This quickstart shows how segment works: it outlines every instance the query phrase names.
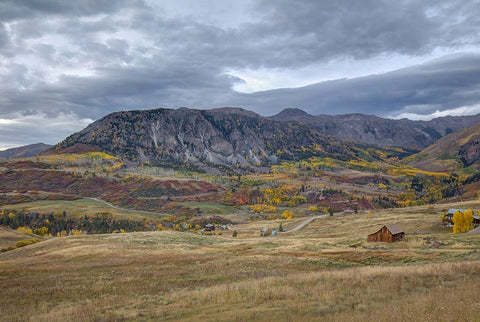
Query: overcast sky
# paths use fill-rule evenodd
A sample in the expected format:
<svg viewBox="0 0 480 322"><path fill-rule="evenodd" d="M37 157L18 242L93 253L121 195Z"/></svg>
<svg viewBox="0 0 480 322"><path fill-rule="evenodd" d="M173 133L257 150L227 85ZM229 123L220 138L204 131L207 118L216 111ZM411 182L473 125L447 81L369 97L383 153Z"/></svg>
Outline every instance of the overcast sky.
<svg viewBox="0 0 480 322"><path fill-rule="evenodd" d="M223 106L240 106L269 116L289 107L300 108L312 114L364 113L393 118L429 119L437 116L480 113L480 0L413 0L409 1L355 0L346 1L298 0L171 0L156 1L140 0L0 0L0 149L37 142L55 144L93 121L114 111L163 107L213 108Z"/></svg>

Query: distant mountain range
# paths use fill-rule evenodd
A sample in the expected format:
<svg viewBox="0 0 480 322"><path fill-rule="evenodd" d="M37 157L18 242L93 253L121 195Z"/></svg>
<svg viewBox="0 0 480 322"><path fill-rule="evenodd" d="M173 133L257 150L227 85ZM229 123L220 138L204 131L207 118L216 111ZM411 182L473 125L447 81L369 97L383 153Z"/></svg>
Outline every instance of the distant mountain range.
<svg viewBox="0 0 480 322"><path fill-rule="evenodd" d="M480 122L480 114L469 116L452 116L437 118L430 121L414 121L406 119L395 120L393 119L386 119L375 116L360 114L332 115L311 115L299 109L286 109L276 115L269 118L279 121L297 121L307 125L324 134L329 135L341 141L349 141L370 144L383 147L392 146L417 149L419 150L432 144L441 138L449 134L468 127Z"/></svg>
<svg viewBox="0 0 480 322"><path fill-rule="evenodd" d="M31 157L43 152L53 147L52 145L48 145L43 143L36 143L38 144L34 144L13 148L2 151L0 151L0 159L13 159L18 158Z"/></svg>
<svg viewBox="0 0 480 322"><path fill-rule="evenodd" d="M104 151L122 158L129 166L148 162L161 165L174 166L188 165L200 169L222 166L227 168L258 167L268 166L281 160L298 159L314 156L326 156L343 160L368 158L368 146L387 147L400 147L407 151L403 156L424 150L416 156L409 159L410 164L426 169L445 169L455 162L468 166L480 159L480 114L471 116L443 117L429 121L395 120L360 114L336 115L311 115L299 109L286 109L274 116L264 117L250 111L239 108L223 108L208 110L181 108L129 111L112 113L91 124L81 131L72 135L46 152L48 145L38 144L0 152L0 157L9 158L34 155L40 153L70 153L90 151ZM437 161L448 155L451 163Z"/></svg>

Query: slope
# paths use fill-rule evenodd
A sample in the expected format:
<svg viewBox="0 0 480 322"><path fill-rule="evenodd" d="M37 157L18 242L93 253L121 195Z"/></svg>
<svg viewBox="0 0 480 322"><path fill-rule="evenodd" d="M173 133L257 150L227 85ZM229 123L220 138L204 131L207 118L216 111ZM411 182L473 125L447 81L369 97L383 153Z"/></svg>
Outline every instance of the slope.
<svg viewBox="0 0 480 322"><path fill-rule="evenodd" d="M34 144L13 148L2 151L0 151L0 158L9 159L21 158L34 156L47 150L53 146L42 143L36 143L38 144Z"/></svg>
<svg viewBox="0 0 480 322"><path fill-rule="evenodd" d="M449 171L458 170L467 167L479 168L480 164L480 122L474 125L446 136L426 148L419 153L406 159L408 164L429 171Z"/></svg>
<svg viewBox="0 0 480 322"><path fill-rule="evenodd" d="M376 116L360 114L332 115L311 115L299 109L286 109L278 114L269 118L279 121L298 121L310 126L322 133L332 136L341 141L345 140L370 144L384 147L389 146L396 146L406 148L411 148L422 149L433 143L444 136L472 125L480 121L480 114L471 116L444 117L434 119L430 121L414 121L406 119L397 120L381 118Z"/></svg>

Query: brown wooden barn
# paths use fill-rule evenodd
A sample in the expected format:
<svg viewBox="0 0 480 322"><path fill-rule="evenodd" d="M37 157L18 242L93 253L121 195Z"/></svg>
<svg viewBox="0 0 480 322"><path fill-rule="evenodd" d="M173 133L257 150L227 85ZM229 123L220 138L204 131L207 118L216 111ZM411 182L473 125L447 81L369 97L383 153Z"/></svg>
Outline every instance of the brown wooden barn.
<svg viewBox="0 0 480 322"><path fill-rule="evenodd" d="M405 236L405 232L396 224L389 224L384 226L378 231L369 235L368 236L368 241L371 242L393 242L401 239Z"/></svg>

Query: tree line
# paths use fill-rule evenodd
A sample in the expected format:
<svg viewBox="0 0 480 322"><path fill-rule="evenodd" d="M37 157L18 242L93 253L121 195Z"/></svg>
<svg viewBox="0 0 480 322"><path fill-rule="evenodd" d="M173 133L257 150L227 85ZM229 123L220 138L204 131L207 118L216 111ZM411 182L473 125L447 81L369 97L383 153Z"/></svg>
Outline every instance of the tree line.
<svg viewBox="0 0 480 322"><path fill-rule="evenodd" d="M114 218L110 213L103 213L92 215L87 215L77 218L67 218L66 211L60 216L55 216L52 214L41 214L34 212L15 211L3 210L0 214L0 225L14 229L24 228L31 229L34 234L41 236L55 236L70 235L76 232L91 234L99 234L126 231L126 232L139 231L156 230L156 226L153 222L145 220L139 221Z"/></svg>

